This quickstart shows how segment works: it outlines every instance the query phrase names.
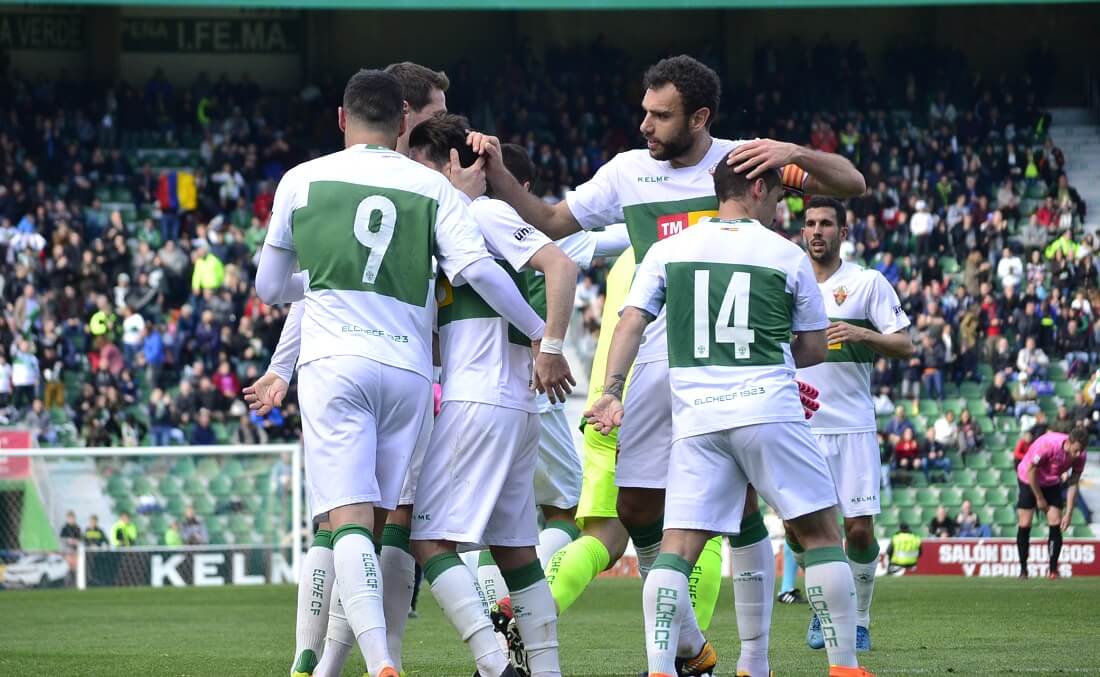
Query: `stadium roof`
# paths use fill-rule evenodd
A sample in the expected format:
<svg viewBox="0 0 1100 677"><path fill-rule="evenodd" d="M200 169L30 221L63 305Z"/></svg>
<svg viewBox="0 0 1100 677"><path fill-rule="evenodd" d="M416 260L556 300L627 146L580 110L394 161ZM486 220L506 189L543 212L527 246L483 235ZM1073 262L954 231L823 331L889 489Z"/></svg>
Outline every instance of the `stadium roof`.
<svg viewBox="0 0 1100 677"><path fill-rule="evenodd" d="M460 10L479 9L502 10L625 10L648 9L761 9L853 7L926 6L958 6L984 4L1017 4L1024 5L1069 4L1087 4L1097 0L1061 0L1057 3L1039 2L1032 0L229 0L116 0L112 3L101 0L39 0L35 5L126 6L155 6L199 8L332 9L422 10ZM0 5L26 5L25 0L0 0Z"/></svg>

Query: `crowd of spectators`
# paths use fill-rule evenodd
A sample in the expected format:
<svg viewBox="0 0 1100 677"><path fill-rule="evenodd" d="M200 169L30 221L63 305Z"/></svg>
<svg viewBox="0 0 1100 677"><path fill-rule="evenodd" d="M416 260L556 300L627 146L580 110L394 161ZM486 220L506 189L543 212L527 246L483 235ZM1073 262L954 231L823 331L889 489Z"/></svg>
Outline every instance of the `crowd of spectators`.
<svg viewBox="0 0 1100 677"><path fill-rule="evenodd" d="M343 85L332 75L293 94L262 91L251 79L200 76L192 83L172 83L158 70L142 85L34 80L7 72L0 86L0 422L28 424L43 443L102 445L247 443L296 438L300 422L294 396L264 419L250 415L239 399L240 387L258 377L281 330L285 310L260 303L251 283L277 180L289 166L341 145L331 114ZM1013 416L1034 425L1053 363L1080 378L1092 371L1098 340L1096 242L1083 228L1089 212L1063 172L1065 156L1046 130L1044 65L991 79L975 73L953 51L896 49L887 54L890 78L875 78L859 45L835 45L827 36L814 45L762 45L754 55L752 79L726 83L723 111L713 131L722 136L769 136L847 155L867 177L868 193L849 202L850 237L841 254L879 269L896 288L919 351L911 361L878 361L873 372L876 411L897 416L883 430L883 465L940 482L952 474L951 456L984 449L976 415ZM534 192L554 203L622 149L638 146L637 77L646 65L598 40L582 48L553 49L538 57L523 44L490 70L465 61L450 66L449 107L470 116L474 125L526 146L538 166ZM602 309L604 268L597 266L578 285L576 322L585 352L593 348ZM981 388L989 411L945 412L919 427L912 423L923 400L938 400L967 382ZM796 238L803 202L792 195L781 205L779 226ZM1069 418L1093 418L1092 409L1067 403ZM137 147L184 149L182 156L137 152ZM182 158L178 174L164 171L165 157ZM703 45L701 58L717 66L716 49Z"/></svg>

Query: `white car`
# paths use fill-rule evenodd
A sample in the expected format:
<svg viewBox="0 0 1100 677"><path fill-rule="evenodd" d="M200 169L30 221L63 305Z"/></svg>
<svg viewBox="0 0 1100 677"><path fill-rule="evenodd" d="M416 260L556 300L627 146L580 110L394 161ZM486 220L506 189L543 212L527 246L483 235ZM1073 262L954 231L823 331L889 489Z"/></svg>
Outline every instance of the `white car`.
<svg viewBox="0 0 1100 677"><path fill-rule="evenodd" d="M64 582L71 570L68 563L63 556L55 553L37 553L25 555L5 568L4 585L8 587L46 587Z"/></svg>

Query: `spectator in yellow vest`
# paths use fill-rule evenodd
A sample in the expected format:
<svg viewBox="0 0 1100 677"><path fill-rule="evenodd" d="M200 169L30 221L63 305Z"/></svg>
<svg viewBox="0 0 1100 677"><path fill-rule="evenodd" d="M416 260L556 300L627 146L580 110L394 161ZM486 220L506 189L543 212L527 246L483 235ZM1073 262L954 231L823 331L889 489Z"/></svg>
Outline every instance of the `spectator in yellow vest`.
<svg viewBox="0 0 1100 677"><path fill-rule="evenodd" d="M137 526L132 522L128 512L124 511L119 514L119 519L113 527L111 532L112 538L112 543L116 548L133 546L137 544Z"/></svg>
<svg viewBox="0 0 1100 677"><path fill-rule="evenodd" d="M194 295L199 296L206 289L217 290L222 286L224 278L224 264L210 250L205 243L196 247L193 257L193 272L191 285Z"/></svg>
<svg viewBox="0 0 1100 677"><path fill-rule="evenodd" d="M919 559L922 547L922 538L912 533L908 524L900 523L898 532L892 538L887 550L889 561L888 571L892 574L898 574L907 569L915 567Z"/></svg>

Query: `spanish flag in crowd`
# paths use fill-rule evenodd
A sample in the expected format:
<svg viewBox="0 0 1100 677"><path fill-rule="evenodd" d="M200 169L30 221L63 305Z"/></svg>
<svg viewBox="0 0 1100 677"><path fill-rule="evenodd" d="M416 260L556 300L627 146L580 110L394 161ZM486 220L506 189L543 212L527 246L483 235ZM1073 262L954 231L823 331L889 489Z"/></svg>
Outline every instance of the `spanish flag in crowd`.
<svg viewBox="0 0 1100 677"><path fill-rule="evenodd" d="M170 171L162 174L158 182L157 197L159 205L162 211L171 213L191 211L197 209L197 194L194 176L191 172Z"/></svg>

